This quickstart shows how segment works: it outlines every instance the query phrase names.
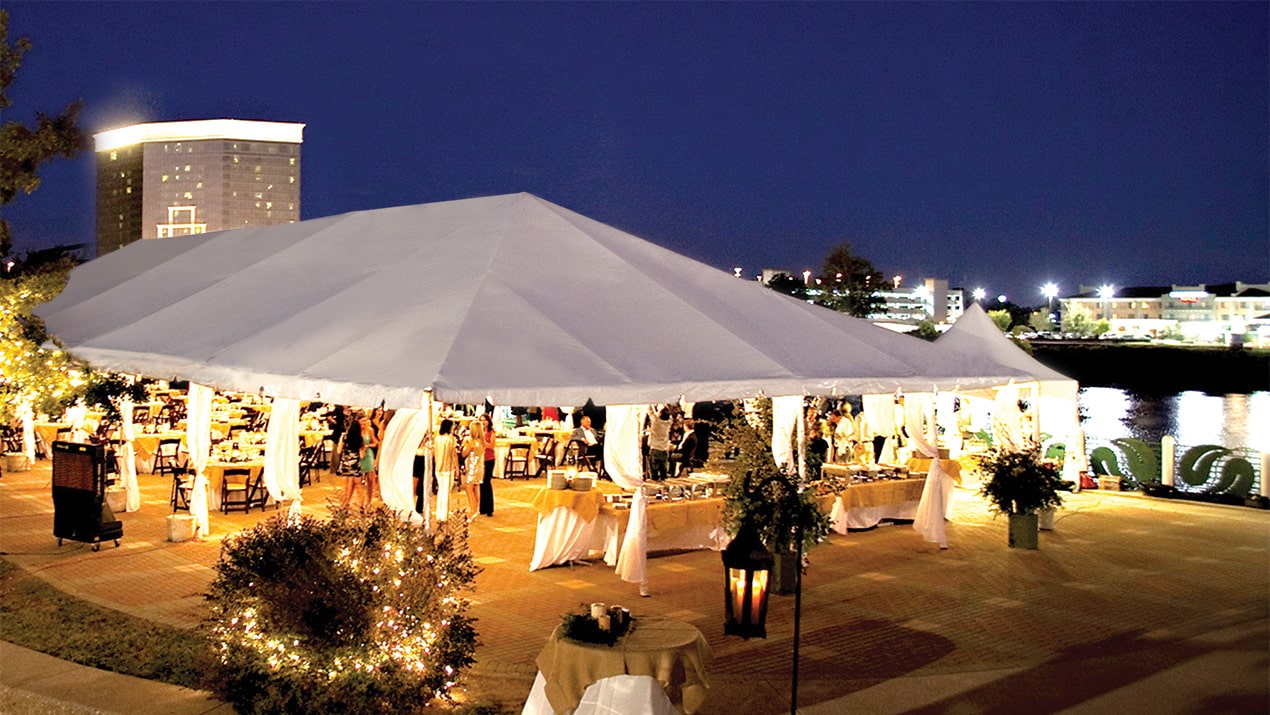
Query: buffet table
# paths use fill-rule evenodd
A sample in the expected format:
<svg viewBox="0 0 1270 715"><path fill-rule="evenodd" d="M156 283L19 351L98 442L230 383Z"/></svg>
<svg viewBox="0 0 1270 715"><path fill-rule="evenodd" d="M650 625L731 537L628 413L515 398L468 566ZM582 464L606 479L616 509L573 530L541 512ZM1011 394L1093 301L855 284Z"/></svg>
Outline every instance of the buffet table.
<svg viewBox="0 0 1270 715"><path fill-rule="evenodd" d="M634 618L632 630L611 646L583 643L564 638L558 626L535 661L539 670L523 712L527 715L544 715L571 712L584 702L597 704L596 710L629 713L672 713L670 701L679 700L684 714L693 715L703 704L709 685L705 670L712 658L710 647L698 629L690 624L670 618L648 616Z"/></svg>
<svg viewBox="0 0 1270 715"><path fill-rule="evenodd" d="M647 553L677 550L723 550L730 540L723 526L722 518L725 500L720 497L661 501L651 499L647 504ZM598 538L603 538L605 564L615 565L632 512L628 509L617 509L613 504L601 505L596 528Z"/></svg>
<svg viewBox="0 0 1270 715"><path fill-rule="evenodd" d="M924 478L911 479L896 479L867 482L854 482L837 494L833 503L831 515L834 531L846 535L850 529L866 529L874 527L883 519L899 519L912 520L915 516L925 482Z"/></svg>
<svg viewBox="0 0 1270 715"><path fill-rule="evenodd" d="M602 550L605 531L596 529L600 505L604 503L605 487L583 491L569 489L557 490L541 488L531 502L538 515L534 553L530 566L530 571L587 558L592 550ZM606 491L616 492L617 488L610 484Z"/></svg>

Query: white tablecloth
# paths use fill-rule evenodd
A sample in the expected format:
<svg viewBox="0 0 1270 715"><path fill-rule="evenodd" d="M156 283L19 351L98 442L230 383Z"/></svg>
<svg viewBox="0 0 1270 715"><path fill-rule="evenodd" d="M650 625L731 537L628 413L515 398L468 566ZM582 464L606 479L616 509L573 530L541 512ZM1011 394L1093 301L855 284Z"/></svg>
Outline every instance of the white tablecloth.
<svg viewBox="0 0 1270 715"><path fill-rule="evenodd" d="M619 675L601 679L588 686L577 709L565 712L580 715L679 715L680 711L671 702L660 683L648 675ZM536 677L528 699L522 711L522 715L556 715L545 694L545 681L540 671Z"/></svg>
<svg viewBox="0 0 1270 715"><path fill-rule="evenodd" d="M586 521L575 511L566 506L559 506L546 515L539 515L536 533L534 555L530 565L530 571L587 558L592 551L600 551L604 549L605 530L597 529L600 518Z"/></svg>

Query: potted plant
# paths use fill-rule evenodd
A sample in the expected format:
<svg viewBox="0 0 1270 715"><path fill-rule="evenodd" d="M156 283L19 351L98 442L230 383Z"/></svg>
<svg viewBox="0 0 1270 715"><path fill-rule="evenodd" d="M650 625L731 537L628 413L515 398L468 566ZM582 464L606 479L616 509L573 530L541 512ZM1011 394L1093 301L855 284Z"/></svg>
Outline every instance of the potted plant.
<svg viewBox="0 0 1270 715"><path fill-rule="evenodd" d="M775 559L776 585L774 593L793 593L795 570L801 566L801 555L828 535L831 527L830 518L818 507L813 489L800 488L798 475L789 473L776 464L771 449L771 400L763 399L754 402L749 410L737 409L721 426L720 437L732 459L711 460L712 469L730 474L731 480L725 490L724 524L729 536L735 536L746 522L750 523Z"/></svg>
<svg viewBox="0 0 1270 715"><path fill-rule="evenodd" d="M1042 510L1055 509L1061 505L1062 482L1056 467L1042 461L1039 450L1034 444L1017 450L994 447L978 459L983 478L980 494L986 498L995 512L1009 515L1009 547L1035 549L1038 545L1038 515Z"/></svg>

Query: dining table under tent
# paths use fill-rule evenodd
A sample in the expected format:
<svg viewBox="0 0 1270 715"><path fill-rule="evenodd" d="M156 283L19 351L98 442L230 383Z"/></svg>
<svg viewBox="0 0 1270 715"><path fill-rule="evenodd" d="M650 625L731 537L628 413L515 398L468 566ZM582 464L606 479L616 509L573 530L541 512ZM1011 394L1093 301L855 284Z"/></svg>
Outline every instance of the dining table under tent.
<svg viewBox="0 0 1270 715"><path fill-rule="evenodd" d="M134 243L74 269L63 293L35 311L72 354L100 369L189 381L196 386L268 395L288 407L271 411L270 440L303 400L395 409L380 455L381 497L389 507L426 524L429 510L415 512L411 473L415 449L433 428L433 404L608 405L611 425L605 440L606 473L634 495L631 518L617 562L617 574L627 582L645 582L645 519L637 421L640 409L655 403L731 400L766 396L791 400L816 395L880 394L903 388L978 389L1027 377L1023 370L971 359L940 357L953 352L775 292L526 193L364 211L288 224ZM295 460L266 450L265 480L274 499L298 499ZM202 419L199 400L191 394L190 425ZM208 446L192 436L194 466Z"/></svg>

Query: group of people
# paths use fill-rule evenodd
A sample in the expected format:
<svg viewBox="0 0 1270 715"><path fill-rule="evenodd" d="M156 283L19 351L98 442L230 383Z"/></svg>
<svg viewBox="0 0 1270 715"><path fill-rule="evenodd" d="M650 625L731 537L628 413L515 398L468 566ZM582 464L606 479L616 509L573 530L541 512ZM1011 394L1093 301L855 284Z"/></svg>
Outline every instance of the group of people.
<svg viewBox="0 0 1270 715"><path fill-rule="evenodd" d="M469 515L494 516L494 506L492 482L495 464L495 433L489 413L483 413L470 423L461 442L454 433L455 423L451 418L442 420L432 447L437 483L437 517L442 520L448 512L448 495L456 480L461 478L467 501ZM425 475L422 460L416 459L415 478L415 492L419 495L419 483Z"/></svg>
<svg viewBox="0 0 1270 715"><path fill-rule="evenodd" d="M418 507L422 508L421 484L427 484L425 451L430 449L436 477L437 515L441 521L448 517L450 492L458 480L463 485L469 514L493 516L494 508L492 481L495 461L494 432L489 415L483 414L469 424L461 440L455 432L456 423L450 419L443 419L434 439L426 438L416 455L413 472L414 491ZM338 446L335 473L345 479L342 506L369 506L378 493L379 451L391 413L380 407L369 411L354 409L347 413L333 412L332 435Z"/></svg>
<svg viewBox="0 0 1270 715"><path fill-rule="evenodd" d="M344 417L332 424L333 435L336 440L338 457L335 469L336 474L344 478L345 483L341 501L344 507L349 507L356 501L360 501L362 506L369 506L378 492L378 466L379 448L382 442L389 416L382 406L370 411L355 409L345 415L342 410L335 414Z"/></svg>
<svg viewBox="0 0 1270 715"><path fill-rule="evenodd" d="M645 429L647 472L650 479L660 481L672 476L680 476L695 468L701 467L706 461L708 453L708 424L677 412L669 406L663 405L651 411Z"/></svg>

